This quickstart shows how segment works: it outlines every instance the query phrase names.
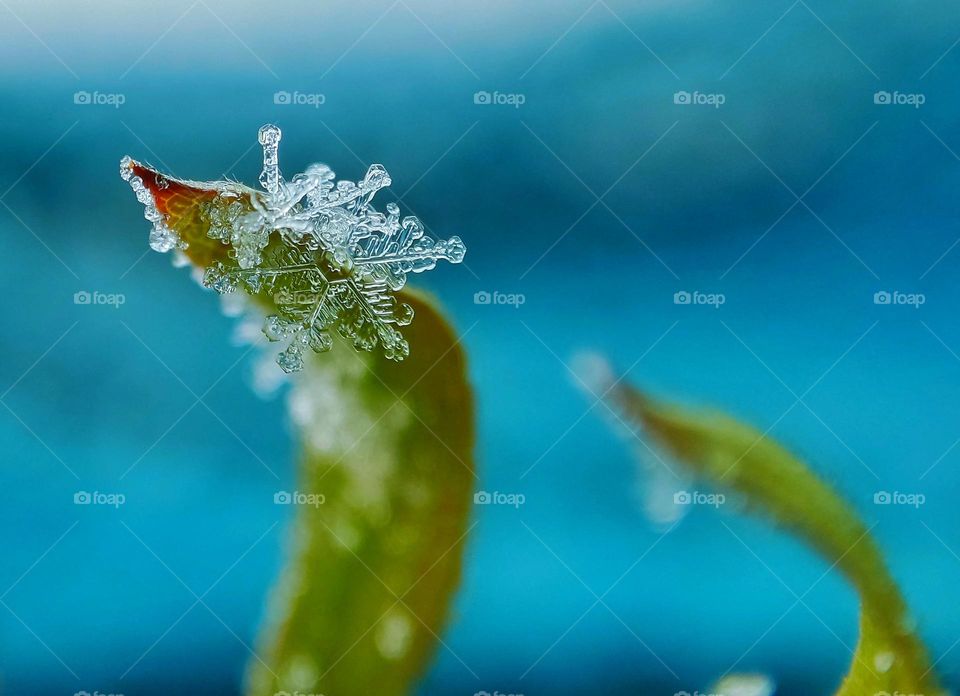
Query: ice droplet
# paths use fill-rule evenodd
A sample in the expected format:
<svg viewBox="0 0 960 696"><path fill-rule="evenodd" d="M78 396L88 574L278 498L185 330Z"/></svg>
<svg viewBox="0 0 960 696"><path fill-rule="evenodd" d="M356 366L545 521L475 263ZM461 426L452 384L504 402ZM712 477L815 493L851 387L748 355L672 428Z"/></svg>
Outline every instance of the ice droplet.
<svg viewBox="0 0 960 696"><path fill-rule="evenodd" d="M394 609L378 624L375 636L377 646L382 655L390 660L397 660L403 657L407 651L412 637L412 625L410 619L399 609Z"/></svg>
<svg viewBox="0 0 960 696"><path fill-rule="evenodd" d="M570 366L576 380L587 392L597 398L609 390L615 382L613 370L608 361L599 353L588 351L582 351L574 356Z"/></svg>
<svg viewBox="0 0 960 696"><path fill-rule="evenodd" d="M772 679L762 674L740 674L725 677L719 680L709 691L717 696L773 696L776 686Z"/></svg>
<svg viewBox="0 0 960 696"><path fill-rule="evenodd" d="M288 688L292 690L313 690L319 678L319 671L316 664L312 658L303 654L299 654L290 657L288 661L279 669L281 676L280 681Z"/></svg>
<svg viewBox="0 0 960 696"><path fill-rule="evenodd" d="M158 252L163 253L167 252L175 248L177 241L177 237L168 229L162 225L156 225L151 232L149 238L149 244L152 249Z"/></svg>
<svg viewBox="0 0 960 696"><path fill-rule="evenodd" d="M875 654L874 657L874 665L880 673L885 673L889 671L895 662L895 654L890 651L883 651Z"/></svg>

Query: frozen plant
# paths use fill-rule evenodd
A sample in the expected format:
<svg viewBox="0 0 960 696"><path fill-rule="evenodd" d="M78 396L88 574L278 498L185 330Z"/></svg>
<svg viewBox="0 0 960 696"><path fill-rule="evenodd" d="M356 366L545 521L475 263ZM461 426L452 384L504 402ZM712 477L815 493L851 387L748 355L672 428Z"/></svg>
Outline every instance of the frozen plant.
<svg viewBox="0 0 960 696"><path fill-rule="evenodd" d="M304 350L327 351L332 345L331 329L335 329L359 350L373 350L378 344L387 358L400 361L409 354L409 345L396 327L409 324L414 316L412 306L397 301L394 293L402 289L410 272L417 273L433 269L439 260L461 263L466 249L458 236L434 241L414 215L401 218L398 206L389 202L381 213L371 204L376 193L392 183L386 169L378 164L371 165L361 182L335 181L334 172L325 164L314 164L288 181L280 173L278 151L282 131L275 125L263 125L258 134L264 152L260 191L227 182L200 185L207 194L199 204L199 216L208 237L230 247L227 258L207 266L202 284L224 295L240 289L269 298L274 312L265 318L263 332L269 340L288 342L276 361L285 372L302 370ZM149 186L135 173L136 163L125 157L120 170L146 208L145 216L152 222L151 247L160 252L187 248L188 242L178 235L169 214L160 211ZM156 186L162 190L171 184L167 178L157 175Z"/></svg>

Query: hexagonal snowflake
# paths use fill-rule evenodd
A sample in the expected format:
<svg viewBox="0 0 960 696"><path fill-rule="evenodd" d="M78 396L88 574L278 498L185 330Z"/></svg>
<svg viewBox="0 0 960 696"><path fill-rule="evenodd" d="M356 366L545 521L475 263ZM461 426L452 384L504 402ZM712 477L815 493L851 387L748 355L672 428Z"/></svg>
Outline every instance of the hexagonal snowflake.
<svg viewBox="0 0 960 696"><path fill-rule="evenodd" d="M202 284L222 294L240 289L268 299L276 311L266 318L263 330L269 341L289 341L276 361L285 372L302 370L304 349L320 352L332 347L331 329L335 329L359 350L372 350L379 344L387 358L401 360L409 354L409 345L396 327L409 324L414 315L410 305L398 303L393 293L403 288L408 274L431 270L440 259L459 264L466 251L459 237L436 241L427 235L416 216L400 217L398 206L389 202L382 213L371 205L375 193L392 182L382 165L371 165L361 182L335 181L334 172L324 164L314 164L288 181L281 176L277 157L281 131L274 124L261 127L258 138L263 148L262 192L228 182L195 184L168 179L126 157L121 163L121 173L146 207L145 217L152 222L151 247L162 252L189 246L178 233L169 210L162 212L156 199L173 183L187 190L200 192L197 216L208 238L230 247L225 259L212 262L205 271ZM157 179L150 185L143 180L152 172Z"/></svg>

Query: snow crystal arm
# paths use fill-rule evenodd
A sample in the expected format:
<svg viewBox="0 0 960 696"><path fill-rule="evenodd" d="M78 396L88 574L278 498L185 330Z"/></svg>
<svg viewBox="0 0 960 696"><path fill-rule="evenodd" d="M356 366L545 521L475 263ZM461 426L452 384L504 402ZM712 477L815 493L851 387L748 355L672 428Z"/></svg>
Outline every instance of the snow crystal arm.
<svg viewBox="0 0 960 696"><path fill-rule="evenodd" d="M278 152L281 132L278 127L269 124L262 127L259 132L259 141L263 148L263 168L260 178L260 182L264 189L272 196L278 195L280 186L279 179Z"/></svg>

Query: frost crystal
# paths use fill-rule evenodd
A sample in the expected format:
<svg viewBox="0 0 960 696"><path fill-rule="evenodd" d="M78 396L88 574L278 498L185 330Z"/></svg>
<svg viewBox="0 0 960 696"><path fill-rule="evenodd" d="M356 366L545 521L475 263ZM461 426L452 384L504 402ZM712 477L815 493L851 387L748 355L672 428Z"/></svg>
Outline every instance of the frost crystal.
<svg viewBox="0 0 960 696"><path fill-rule="evenodd" d="M418 273L434 268L438 260L461 263L466 250L459 237L436 241L425 234L423 225L415 216L400 217L398 205L388 202L383 213L374 208L371 201L378 191L392 183L383 165L371 165L361 182L337 181L331 168L316 163L287 182L279 171L278 153L281 131L276 125L266 125L258 132L263 151L262 192L223 182L213 186L217 193L199 204L207 236L230 247L229 258L207 267L202 284L224 295L240 289L270 298L276 311L265 319L263 331L269 340L288 342L276 361L286 373L302 370L304 350L325 351L332 347L331 329L335 329L359 350L373 350L378 344L387 358L401 360L409 354L409 345L396 327L409 324L414 316L411 305L398 303L393 293L404 287L409 272ZM121 172L146 208L145 217L155 225L150 237L151 248L163 252L188 246L168 224L172 222L158 210L152 194L126 158L121 163ZM165 180L158 176L158 186L162 188Z"/></svg>
<svg viewBox="0 0 960 696"><path fill-rule="evenodd" d="M122 178L130 184L134 191L138 200L145 206L144 217L153 224L153 229L150 234L149 243L152 249L161 253L169 251L180 244L179 239L175 233L167 227L165 218L159 211L156 206L153 195L139 176L134 175L132 167L133 161L128 157L124 157L121 161L120 173Z"/></svg>

